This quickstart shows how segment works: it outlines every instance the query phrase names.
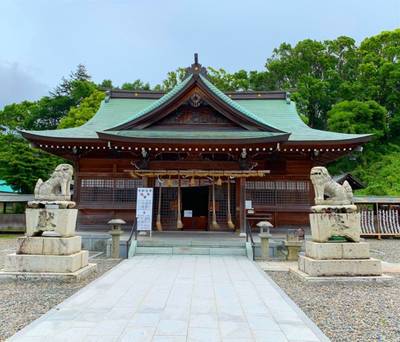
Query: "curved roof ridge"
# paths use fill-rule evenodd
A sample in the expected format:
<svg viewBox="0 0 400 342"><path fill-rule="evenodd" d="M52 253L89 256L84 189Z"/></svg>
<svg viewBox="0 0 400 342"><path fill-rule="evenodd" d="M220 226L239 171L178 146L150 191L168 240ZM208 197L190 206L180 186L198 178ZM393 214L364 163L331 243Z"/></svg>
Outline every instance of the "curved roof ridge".
<svg viewBox="0 0 400 342"><path fill-rule="evenodd" d="M177 84L174 88L163 96L146 107L134 115L134 117L131 116L124 121L116 125L112 125L114 126L108 129L111 130L114 128L118 127L127 123L130 121L135 120L148 113L158 108L171 99L183 89L185 88L185 87L193 77L193 75L190 75L190 76L186 78L181 82Z"/></svg>
<svg viewBox="0 0 400 342"><path fill-rule="evenodd" d="M200 75L200 78L203 82L213 93L230 106L232 107L246 116L257 122L262 124L263 126L267 126L278 131L284 132L286 132L281 129L274 126L262 120L256 115L252 112L243 107L237 102L233 100L219 89L205 77L202 75Z"/></svg>

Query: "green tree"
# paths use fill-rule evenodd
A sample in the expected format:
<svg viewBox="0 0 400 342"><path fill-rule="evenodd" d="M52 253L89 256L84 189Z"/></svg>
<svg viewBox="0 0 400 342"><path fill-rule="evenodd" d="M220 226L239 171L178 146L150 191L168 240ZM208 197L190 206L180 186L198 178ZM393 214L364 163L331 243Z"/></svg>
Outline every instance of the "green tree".
<svg viewBox="0 0 400 342"><path fill-rule="evenodd" d="M186 74L186 69L184 68L178 68L178 69L174 71L168 72L167 77L162 83L163 84L159 84L154 87L154 90L167 92L171 90L179 83L183 81Z"/></svg>
<svg viewBox="0 0 400 342"><path fill-rule="evenodd" d="M91 118L92 118L99 108L101 102L105 97L105 93L100 91L96 90L87 97L82 100L79 106L73 107L69 110L68 114L61 120L58 128L68 128L73 127L80 126L86 122Z"/></svg>
<svg viewBox="0 0 400 342"><path fill-rule="evenodd" d="M367 99L373 99L383 106L388 110L389 117L390 135L395 138L399 136L400 130L400 35L400 28L392 31L385 31L375 36L367 38L362 42L359 49L359 53L361 57L361 62L359 66L359 77L356 83L357 89L360 89L360 93Z"/></svg>
<svg viewBox="0 0 400 342"><path fill-rule="evenodd" d="M331 41L320 42L308 39L298 42L294 47L286 43L281 44L279 48L274 49L272 57L267 59L266 65L267 73L264 78L265 89L281 89L292 90L294 99L297 103L300 113L306 116L311 127L326 129L326 115L333 104L340 100L349 99L352 90L351 83L356 78L357 55L354 40L343 36Z"/></svg>
<svg viewBox="0 0 400 342"><path fill-rule="evenodd" d="M239 70L238 72L231 74L221 68L220 69L216 69L212 67L208 67L208 76L211 82L219 89L223 91L240 91L249 90L250 86L249 78L248 73L244 70Z"/></svg>
<svg viewBox="0 0 400 342"><path fill-rule="evenodd" d="M74 81L90 81L91 77L88 73L87 69L86 68L83 64L79 64L76 69L75 71L71 72L68 78L63 77L60 84L49 94L53 97L64 96L69 96L72 90Z"/></svg>
<svg viewBox="0 0 400 342"><path fill-rule="evenodd" d="M104 80L97 86L101 89L114 89L114 87L112 81L113 80L106 79Z"/></svg>
<svg viewBox="0 0 400 342"><path fill-rule="evenodd" d="M400 194L400 152L394 152L381 156L381 158L374 163L370 165L370 168L366 170L359 169L357 173L367 184L366 188L359 191L358 194L373 195L388 195L395 196Z"/></svg>
<svg viewBox="0 0 400 342"><path fill-rule="evenodd" d="M363 102L355 100L351 101L343 101L334 105L328 113L328 129L332 131L354 134L373 133L376 139L383 138L387 132L387 110L374 101L367 101Z"/></svg>
<svg viewBox="0 0 400 342"><path fill-rule="evenodd" d="M150 90L150 85L151 84L142 82L140 79L138 79L131 83L123 83L121 87L121 89L126 90Z"/></svg>
<svg viewBox="0 0 400 342"><path fill-rule="evenodd" d="M26 123L30 118L33 109L36 105L36 102L24 101L17 104L16 103L5 106L0 112L1 130L6 133L14 130L26 128Z"/></svg>
<svg viewBox="0 0 400 342"><path fill-rule="evenodd" d="M0 178L4 180L16 191L24 193L32 193L35 185L38 178L47 179L50 174L59 163L63 161L61 158L55 157L35 148L31 148L29 144L23 139L15 135L9 134L2 134L0 137Z"/></svg>

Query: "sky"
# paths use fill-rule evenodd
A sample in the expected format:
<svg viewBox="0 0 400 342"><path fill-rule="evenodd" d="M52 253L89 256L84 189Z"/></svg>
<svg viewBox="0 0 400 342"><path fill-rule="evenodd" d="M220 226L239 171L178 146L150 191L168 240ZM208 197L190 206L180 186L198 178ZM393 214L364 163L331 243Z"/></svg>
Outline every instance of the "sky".
<svg viewBox="0 0 400 342"><path fill-rule="evenodd" d="M282 42L294 43L307 38L319 40L333 39L341 35L353 37L357 42L383 31L400 27L400 0L337 0L333 1L301 0L272 1L268 0L110 0L0 0L0 108L10 103L36 99L47 94L52 89L80 63L85 65L96 83L110 78L114 85L141 79L154 85L161 82L169 71L188 66L193 62L193 54L198 51L200 64L226 69L231 72L241 69L250 70L262 70L266 60Z"/></svg>

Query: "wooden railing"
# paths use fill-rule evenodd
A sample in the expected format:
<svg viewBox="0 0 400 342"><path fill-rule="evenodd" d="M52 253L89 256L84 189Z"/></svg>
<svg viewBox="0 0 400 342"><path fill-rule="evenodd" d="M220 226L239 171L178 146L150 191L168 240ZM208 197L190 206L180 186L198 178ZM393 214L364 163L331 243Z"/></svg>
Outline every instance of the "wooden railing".
<svg viewBox="0 0 400 342"><path fill-rule="evenodd" d="M361 223L361 235L366 237L371 236L380 238L383 236L400 236L400 214L399 210L395 209L378 209L377 213L370 209L360 209Z"/></svg>

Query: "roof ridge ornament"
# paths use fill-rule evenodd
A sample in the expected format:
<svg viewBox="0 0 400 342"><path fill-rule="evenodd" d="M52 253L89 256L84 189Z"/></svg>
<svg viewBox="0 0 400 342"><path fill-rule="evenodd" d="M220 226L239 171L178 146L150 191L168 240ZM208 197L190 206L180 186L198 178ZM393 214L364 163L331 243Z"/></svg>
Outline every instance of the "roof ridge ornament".
<svg viewBox="0 0 400 342"><path fill-rule="evenodd" d="M201 65L198 61L198 53L194 53L194 63L189 67L185 69L186 73L185 78L186 78L191 75L192 75L196 78L200 75L207 76L207 69Z"/></svg>

